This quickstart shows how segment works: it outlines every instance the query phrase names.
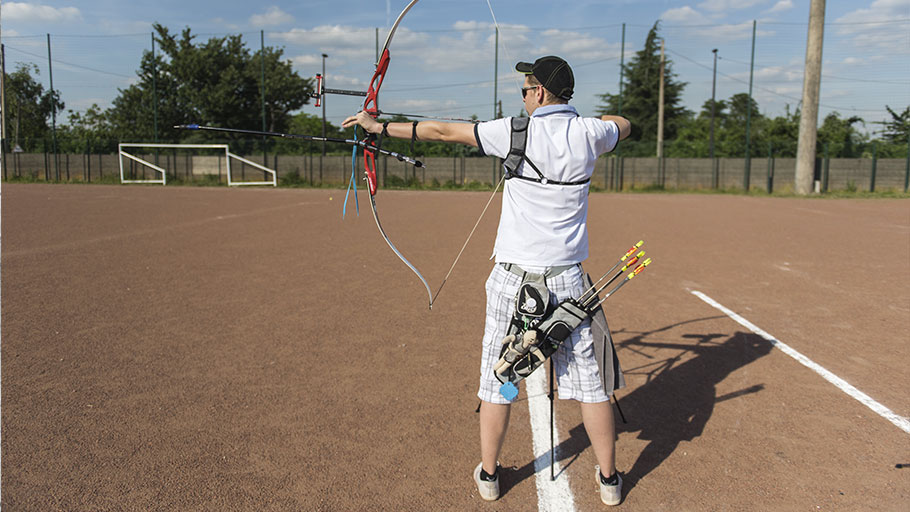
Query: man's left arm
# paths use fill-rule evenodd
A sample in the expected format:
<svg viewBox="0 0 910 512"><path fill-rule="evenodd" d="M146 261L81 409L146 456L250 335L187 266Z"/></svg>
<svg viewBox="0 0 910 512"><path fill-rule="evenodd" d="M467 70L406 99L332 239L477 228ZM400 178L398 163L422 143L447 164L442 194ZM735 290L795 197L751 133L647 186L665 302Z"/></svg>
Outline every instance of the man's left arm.
<svg viewBox="0 0 910 512"><path fill-rule="evenodd" d="M454 122L422 121L417 124L416 130L417 140L422 141L456 143L477 147L477 141L474 130L474 124L465 122ZM344 129L359 124L366 132L378 134L382 131L383 125L364 112L348 118L342 124ZM391 137L405 139L411 139L414 132L414 124L407 122L389 122L387 126L387 134Z"/></svg>

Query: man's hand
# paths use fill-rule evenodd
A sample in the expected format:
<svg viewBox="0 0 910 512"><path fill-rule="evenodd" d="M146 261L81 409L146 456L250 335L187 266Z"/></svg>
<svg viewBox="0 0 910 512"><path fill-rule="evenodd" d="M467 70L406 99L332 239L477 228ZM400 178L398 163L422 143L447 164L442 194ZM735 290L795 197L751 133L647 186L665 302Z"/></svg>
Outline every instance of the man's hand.
<svg viewBox="0 0 910 512"><path fill-rule="evenodd" d="M349 117L343 121L342 125L345 129L355 125L361 126L366 132L378 134L382 131L382 124L376 121L374 118L364 111L362 111L354 116Z"/></svg>

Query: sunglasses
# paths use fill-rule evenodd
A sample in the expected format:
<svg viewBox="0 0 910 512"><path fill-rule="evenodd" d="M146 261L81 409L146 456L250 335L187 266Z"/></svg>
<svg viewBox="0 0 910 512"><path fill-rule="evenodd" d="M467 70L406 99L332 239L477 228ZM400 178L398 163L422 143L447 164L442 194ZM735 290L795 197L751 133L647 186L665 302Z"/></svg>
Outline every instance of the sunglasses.
<svg viewBox="0 0 910 512"><path fill-rule="evenodd" d="M535 89L541 85L534 85L536 86L523 87L521 88L522 98L526 97L528 91L531 90Z"/></svg>

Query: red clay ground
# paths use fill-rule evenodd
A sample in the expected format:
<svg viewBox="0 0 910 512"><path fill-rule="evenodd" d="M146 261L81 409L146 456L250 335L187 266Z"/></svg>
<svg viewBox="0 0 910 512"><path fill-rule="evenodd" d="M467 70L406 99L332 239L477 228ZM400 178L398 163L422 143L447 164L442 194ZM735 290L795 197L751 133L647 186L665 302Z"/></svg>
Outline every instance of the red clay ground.
<svg viewBox="0 0 910 512"><path fill-rule="evenodd" d="M483 319L483 286L499 208L491 209L431 313L422 286L385 246L367 211L341 221L341 191L107 186L4 185L2 201L2 506L9 510L537 510L531 432L525 400L516 405L504 455L503 499L491 504L478 499L469 474L478 460L475 394ZM899 200L806 200L724 196L594 194L590 209L592 255L585 268L602 273L630 244L643 237L654 265L605 305L629 386L618 393L628 424L618 424L618 465L627 481L623 510L905 510L910 499L910 463L910 436L690 293L697 289L732 309L904 417L910 416L910 202ZM387 233L436 288L487 198L485 193L381 191L377 201ZM558 401L559 455L579 511L602 510L592 476L595 462L575 404Z"/></svg>

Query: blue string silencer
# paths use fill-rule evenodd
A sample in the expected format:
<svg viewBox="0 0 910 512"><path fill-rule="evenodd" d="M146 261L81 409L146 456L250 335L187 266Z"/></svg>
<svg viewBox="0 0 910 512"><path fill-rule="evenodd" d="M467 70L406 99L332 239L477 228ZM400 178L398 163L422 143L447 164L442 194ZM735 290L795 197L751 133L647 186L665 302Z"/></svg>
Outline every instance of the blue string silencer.
<svg viewBox="0 0 910 512"><path fill-rule="evenodd" d="M354 144L352 148L352 168L351 177L347 189L343 209L343 220L345 217L349 196L352 186L354 191L355 204L357 216L359 217L359 200L357 195L356 174L356 158L358 145ZM358 139L356 126L353 131L353 135L355 143Z"/></svg>
<svg viewBox="0 0 910 512"><path fill-rule="evenodd" d="M507 382L500 386L500 394L505 398L510 401L515 399L518 395L519 391L515 384L511 382Z"/></svg>

